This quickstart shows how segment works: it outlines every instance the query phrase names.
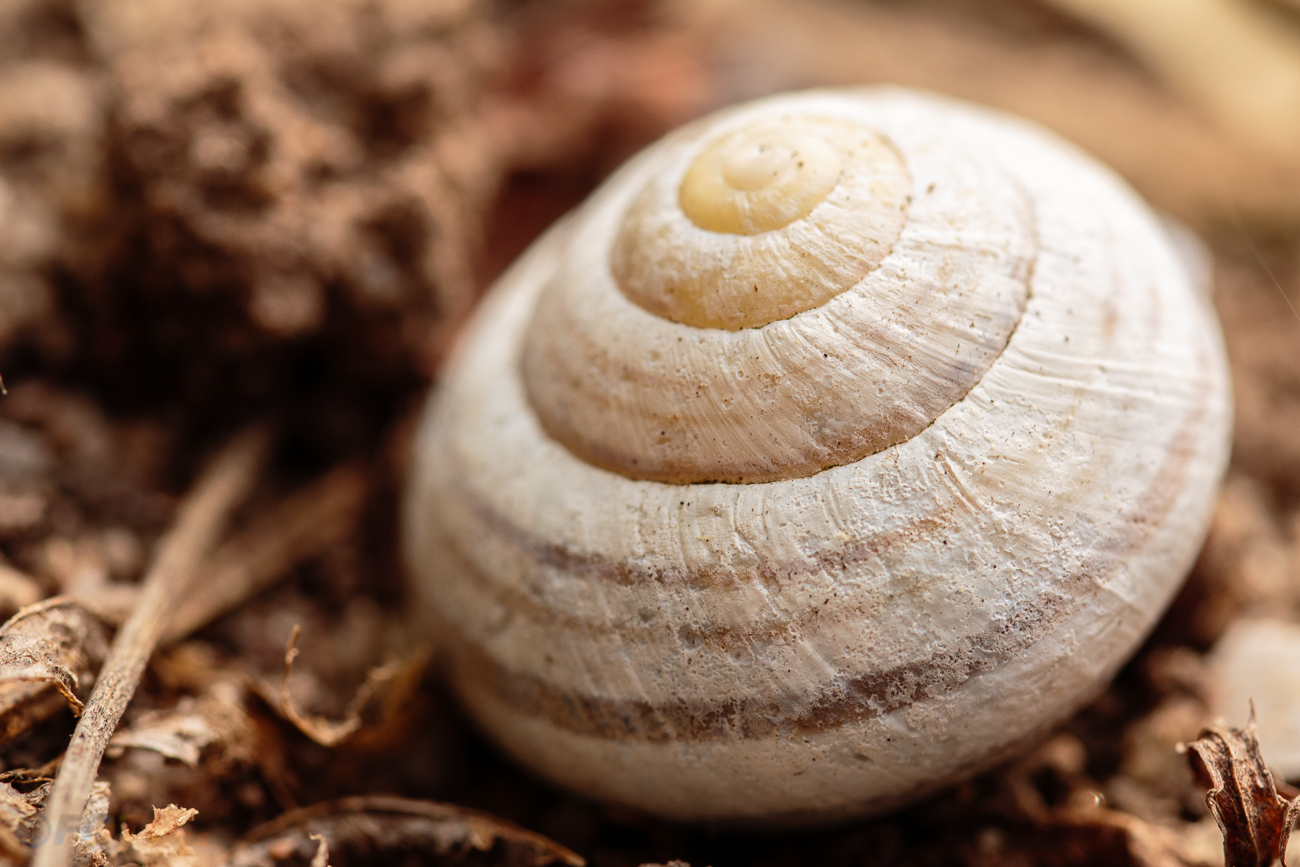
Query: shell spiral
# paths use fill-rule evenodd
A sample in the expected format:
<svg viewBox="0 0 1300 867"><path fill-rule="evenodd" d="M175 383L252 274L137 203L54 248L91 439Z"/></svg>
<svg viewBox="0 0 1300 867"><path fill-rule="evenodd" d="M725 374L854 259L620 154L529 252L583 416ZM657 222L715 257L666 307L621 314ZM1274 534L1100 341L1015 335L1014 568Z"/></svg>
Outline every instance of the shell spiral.
<svg viewBox="0 0 1300 867"><path fill-rule="evenodd" d="M1230 397L1221 337L1204 294L1149 208L1107 170L1045 132L988 110L890 89L783 95L732 108L682 128L641 153L528 251L499 282L468 329L421 426L405 518L406 555L445 650L452 684L485 730L535 771L591 796L682 819L816 821L886 809L985 767L1086 702L1144 637L1181 581L1203 538L1229 449Z"/></svg>

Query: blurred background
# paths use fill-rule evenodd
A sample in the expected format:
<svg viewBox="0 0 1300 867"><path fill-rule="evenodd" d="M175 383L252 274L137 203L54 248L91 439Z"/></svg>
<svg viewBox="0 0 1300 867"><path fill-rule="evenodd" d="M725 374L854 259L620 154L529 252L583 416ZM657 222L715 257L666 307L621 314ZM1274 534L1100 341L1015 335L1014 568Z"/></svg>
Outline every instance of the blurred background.
<svg viewBox="0 0 1300 867"><path fill-rule="evenodd" d="M0 374L0 607L5 615L55 594L74 598L94 620L58 645L84 699L103 655L102 643L131 608L148 555L205 455L249 421L271 422L277 444L264 478L208 572L210 582L237 574L240 591L194 615L155 658L100 774L110 820L100 856L116 863L183 863L143 859L116 842L119 821L136 829L168 802L200 810L189 826L192 863L220 863L255 825L324 799L389 793L482 809L548 835L602 866L683 859L695 864L1223 864L1219 833L1176 745L1221 715L1241 725L1254 698L1266 757L1281 776L1300 783L1300 628L1300 5L1296 0L551 0L0 0ZM802 87L885 83L942 92L1018 114L1052 129L1115 168L1158 209L1201 238L1233 366L1238 426L1232 466L1207 547L1190 582L1148 645L1105 695L1026 758L903 814L830 831L778 837L663 825L551 791L483 746L442 693L420 630L405 622L395 518L414 417L454 334L486 286L529 242L638 148L685 121L736 100ZM34 802L76 719L51 686L8 679L0 656L0 805ZM507 863L524 855L506 831L460 853L398 837L403 857ZM387 852L374 841L330 860L341 867ZM285 642L301 626L297 664L284 675ZM23 841L23 824L3 808L0 823Z"/></svg>

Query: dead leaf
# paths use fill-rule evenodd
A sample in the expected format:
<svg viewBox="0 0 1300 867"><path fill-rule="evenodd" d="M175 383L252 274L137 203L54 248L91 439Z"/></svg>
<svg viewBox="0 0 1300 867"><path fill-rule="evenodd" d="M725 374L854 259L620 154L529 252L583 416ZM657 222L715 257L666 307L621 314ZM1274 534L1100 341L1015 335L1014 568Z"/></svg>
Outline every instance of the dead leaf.
<svg viewBox="0 0 1300 867"><path fill-rule="evenodd" d="M1186 831L1189 826L1169 827L1145 821L1127 813L1098 807L1090 809L1072 809L1058 813L1056 828L1086 831L1091 838L1102 840L1109 834L1118 833L1131 863L1137 867L1211 867L1212 862L1203 858Z"/></svg>
<svg viewBox="0 0 1300 867"><path fill-rule="evenodd" d="M50 787L48 782L29 792L22 792L6 782L0 782L0 863L23 864L30 858L32 849L44 842L40 837L48 832L41 824L41 812L48 798ZM105 825L109 807L109 785L103 782L96 782L86 806L76 821L55 823L53 834L73 836L73 867L91 864L106 864L116 850L116 845Z"/></svg>
<svg viewBox="0 0 1300 867"><path fill-rule="evenodd" d="M1160 824L1104 805L1106 800L1095 782L1086 775L1088 756L1084 743L1069 733L1060 733L1002 771L1000 778L1008 796L1005 821L1013 829L998 848L1008 864L1015 860L1011 853L1025 857L1029 863L1051 863L1049 854L1067 849L1079 853L1069 863L1124 863L1140 867L1217 867L1216 859L1206 857L1198 827L1192 823ZM1036 781L1049 778L1067 794L1049 804Z"/></svg>
<svg viewBox="0 0 1300 867"><path fill-rule="evenodd" d="M197 767L205 753L213 754L220 765L250 760L249 747L254 738L252 725L245 712L237 690L230 684L218 684L199 698L186 697L181 699L174 708L145 715L127 727L116 732L109 743L107 753L110 758L118 758L128 748L148 749L192 767Z"/></svg>
<svg viewBox="0 0 1300 867"><path fill-rule="evenodd" d="M39 810L36 801L44 799L34 798L32 793L21 793L7 783L0 782L0 858L11 863L20 863L25 860L28 854L28 844L35 827Z"/></svg>
<svg viewBox="0 0 1300 867"><path fill-rule="evenodd" d="M318 842L318 848L316 854L312 857L311 867L329 867L329 851L327 842L323 836L319 834L312 834L309 838Z"/></svg>
<svg viewBox="0 0 1300 867"><path fill-rule="evenodd" d="M416 852L421 859L442 858L475 850L486 852L503 847L502 863L541 865L561 863L575 867L585 866L585 859L551 840L492 815L454 805L381 796L344 798L293 811L251 832L232 854L224 867L276 867L277 862L293 858L312 862L323 850L333 854L339 864L355 863L363 855L368 863L379 863L400 853L406 861Z"/></svg>
<svg viewBox="0 0 1300 867"><path fill-rule="evenodd" d="M294 705L290 691L292 669L299 652L297 645L301 630L295 625L286 647L283 679L278 692L274 692L264 683L255 683L254 687L264 700L303 733L322 746L335 747L352 740L364 731L370 736L365 739L373 743L384 740L379 733L399 724L405 708L410 706L431 655L427 649L421 649L402 660L394 660L373 669L352 699L340 720L331 720L321 716L304 714ZM363 730L363 724L374 718L374 724Z"/></svg>
<svg viewBox="0 0 1300 867"><path fill-rule="evenodd" d="M1199 786L1208 789L1206 801L1224 836L1225 867L1263 867L1283 863L1291 829L1300 811L1300 798L1288 800L1280 795L1260 752L1256 731L1253 705L1246 729L1211 727L1203 731L1197 740L1186 746L1186 752Z"/></svg>
<svg viewBox="0 0 1300 867"><path fill-rule="evenodd" d="M197 814L197 810L180 808L173 803L164 808L154 808L154 819L136 836L124 827L122 831L123 854L130 860L147 867L186 867L196 862L196 853L186 842L182 827Z"/></svg>
<svg viewBox="0 0 1300 867"><path fill-rule="evenodd" d="M59 692L77 714L83 705L74 692L97 670L107 651L107 627L77 601L62 597L56 597L22 609L0 628L0 740L6 740L52 714L49 692L51 686Z"/></svg>

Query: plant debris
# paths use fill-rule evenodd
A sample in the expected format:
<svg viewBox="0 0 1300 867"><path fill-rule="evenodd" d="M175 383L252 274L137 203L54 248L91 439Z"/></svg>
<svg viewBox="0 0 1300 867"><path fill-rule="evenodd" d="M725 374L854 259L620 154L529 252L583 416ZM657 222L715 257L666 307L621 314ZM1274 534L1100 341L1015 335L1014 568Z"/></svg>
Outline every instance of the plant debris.
<svg viewBox="0 0 1300 867"><path fill-rule="evenodd" d="M23 719L37 703L46 686L53 686L79 715L83 709L83 702L74 692L88 685L107 652L107 630L104 624L74 599L55 597L25 608L0 627L0 719L6 739L24 730L37 719Z"/></svg>
<svg viewBox="0 0 1300 867"><path fill-rule="evenodd" d="M301 732L321 746L336 747L364 733L363 725L368 718L376 717L372 730L367 733L371 742L384 740L383 733L394 728L404 709L412 703L430 657L426 650L418 650L404 660L391 661L370 671L365 681L349 703L342 719L336 721L305 714L298 709L291 698L291 687L293 664L299 653L297 645L301 629L295 624L285 651L283 679L279 690L275 693L260 684L255 685L263 698Z"/></svg>
<svg viewBox="0 0 1300 867"><path fill-rule="evenodd" d="M175 525L160 542L156 558L144 580L140 600L130 618L115 635L93 691L58 770L45 811L44 824L52 833L63 816L80 814L90 796L100 759L179 598L183 595L201 559L207 554L233 508L252 486L267 447L266 432L250 428L225 447L197 481L191 494L180 504ZM67 837L57 838L37 851L35 867L57 867L66 861L73 842Z"/></svg>
<svg viewBox="0 0 1300 867"><path fill-rule="evenodd" d="M491 815L453 805L376 796L338 800L287 813L277 820L250 833L226 863L226 867L270 867L292 858L311 864L331 853L347 853L345 863L357 858L390 859L401 853L431 860L454 856L473 850L495 854L489 863L543 865L559 863L583 867L585 859L548 839Z"/></svg>
<svg viewBox="0 0 1300 867"><path fill-rule="evenodd" d="M197 810L180 808L172 803L162 809L154 808L154 819L136 835L124 828L121 837L121 847L118 859L148 867L186 867L195 863L195 851L186 843L184 826L197 815Z"/></svg>
<svg viewBox="0 0 1300 867"><path fill-rule="evenodd" d="M1224 858L1226 867L1264 867L1284 863L1290 833L1300 812L1300 795L1285 799L1279 792L1260 752L1253 713L1245 729L1212 727L1202 732L1199 738L1186 746L1187 756L1201 786L1208 789L1206 801L1224 836Z"/></svg>

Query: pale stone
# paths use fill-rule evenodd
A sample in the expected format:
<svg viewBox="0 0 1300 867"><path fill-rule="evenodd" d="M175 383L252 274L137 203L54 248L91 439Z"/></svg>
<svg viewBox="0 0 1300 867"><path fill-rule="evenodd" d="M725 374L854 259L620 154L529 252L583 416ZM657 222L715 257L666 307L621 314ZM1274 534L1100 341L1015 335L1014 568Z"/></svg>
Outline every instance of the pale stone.
<svg viewBox="0 0 1300 867"><path fill-rule="evenodd" d="M1262 755L1270 769L1289 780L1300 779L1300 624L1270 619L1247 619L1233 622L1216 644L1211 655L1212 688L1211 705L1213 713L1235 727L1245 727L1253 703Z"/></svg>

